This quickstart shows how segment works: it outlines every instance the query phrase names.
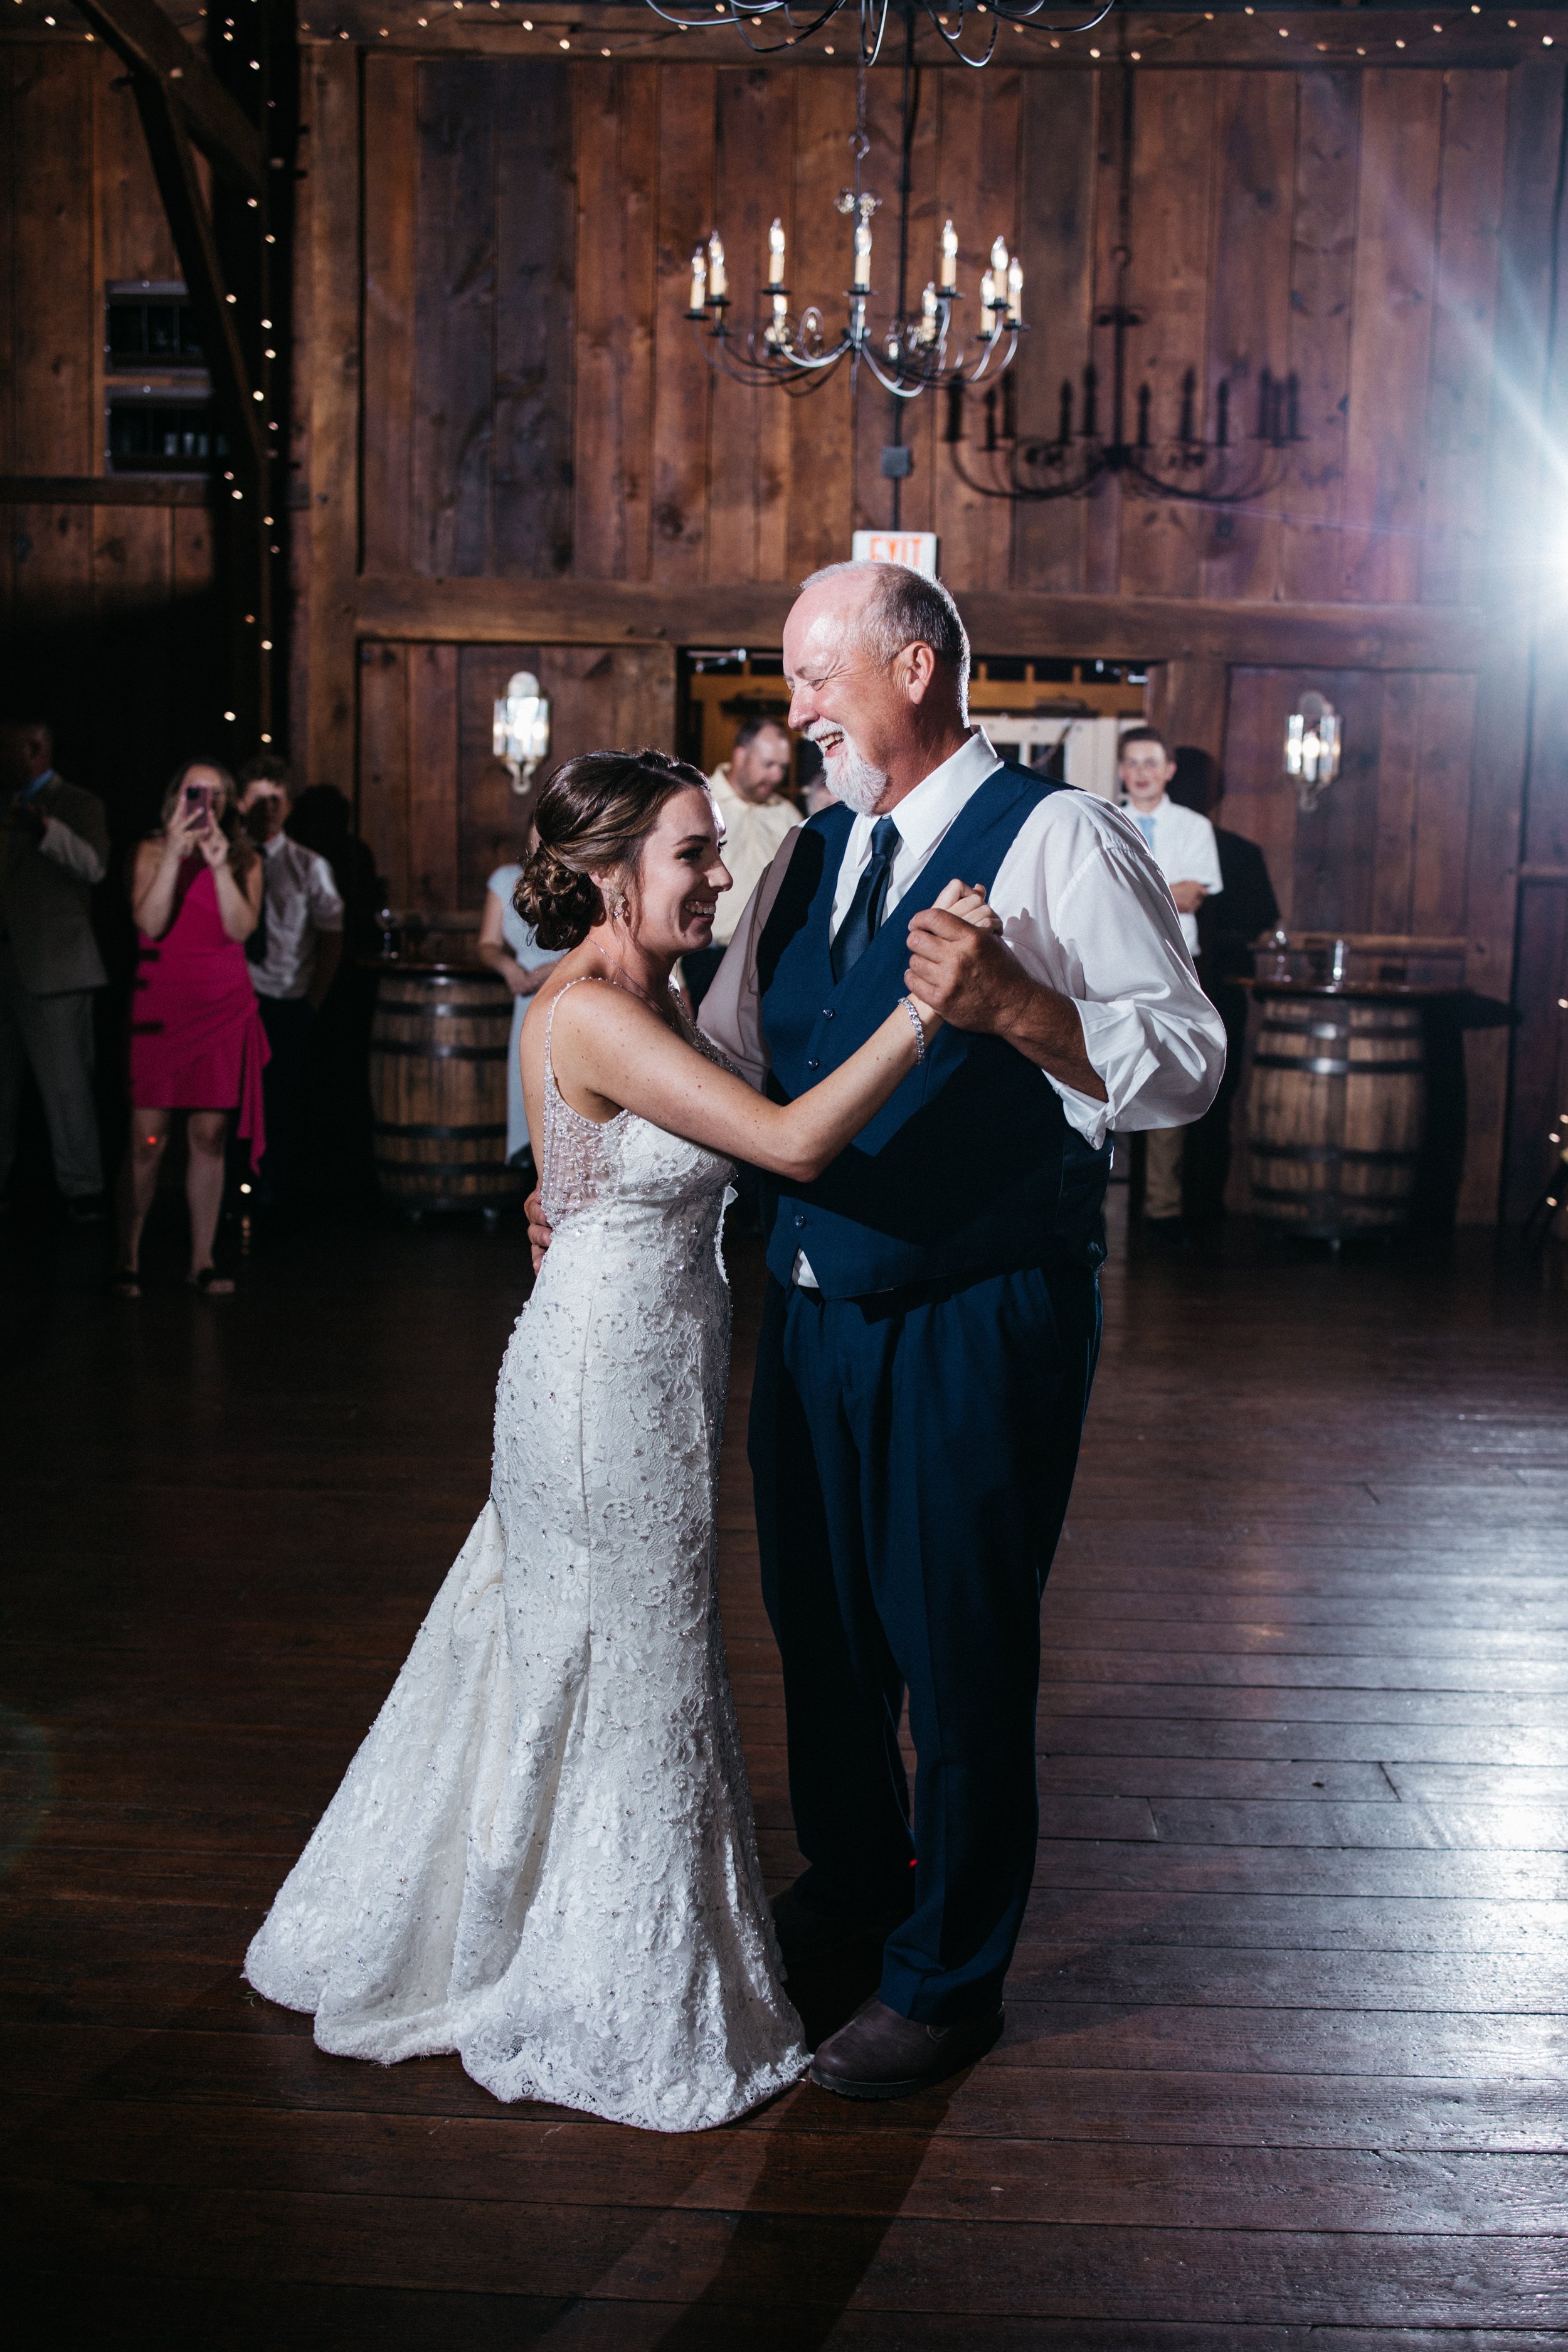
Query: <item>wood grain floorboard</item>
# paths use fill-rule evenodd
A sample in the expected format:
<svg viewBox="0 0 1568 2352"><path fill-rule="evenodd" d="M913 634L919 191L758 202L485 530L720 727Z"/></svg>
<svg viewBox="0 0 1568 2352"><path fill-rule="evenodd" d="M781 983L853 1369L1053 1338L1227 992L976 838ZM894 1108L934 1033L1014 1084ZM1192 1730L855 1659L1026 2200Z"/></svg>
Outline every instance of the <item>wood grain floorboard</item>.
<svg viewBox="0 0 1568 2352"><path fill-rule="evenodd" d="M1076 1496L1044 1612L1040 1859L998 2050L939 2093L871 2111L803 2086L723 2133L665 2139L531 2104L500 2108L447 2058L385 2070L324 2057L302 2019L255 2000L237 1976L245 1944L372 1717L486 1491L495 1366L527 1284L517 1238L360 1225L306 1234L256 1264L226 1314L157 1286L132 1317L103 1299L86 1244L0 1240L0 1277L21 1339L0 1380L13 1454L1 1622L0 2166L11 2215L10 2298L37 2342L216 2352L1542 2352L1568 2341L1568 1419L1563 1409L1566 1302L1534 1290L1489 1238L1342 1264L1265 1253L1239 1228L1213 1265L1115 1260L1107 1274L1107 1341ZM760 1595L742 1439L758 1268L735 1254L736 1368L721 1489L721 1600L770 1884L794 1874L780 1690Z"/></svg>

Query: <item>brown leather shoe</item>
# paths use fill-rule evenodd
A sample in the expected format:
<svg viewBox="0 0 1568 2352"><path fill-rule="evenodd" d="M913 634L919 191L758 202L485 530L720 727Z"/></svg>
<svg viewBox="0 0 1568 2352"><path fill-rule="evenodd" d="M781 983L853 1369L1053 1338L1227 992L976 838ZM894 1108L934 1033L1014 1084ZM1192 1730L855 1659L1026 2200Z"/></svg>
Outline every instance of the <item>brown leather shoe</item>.
<svg viewBox="0 0 1568 2352"><path fill-rule="evenodd" d="M860 2100L891 2099L909 2095L945 2079L985 2054L1000 2038L1005 2019L1003 2008L984 2018L963 2021L944 2028L907 2019L873 1996L845 2026L817 2048L810 2070L810 2080L836 2094Z"/></svg>

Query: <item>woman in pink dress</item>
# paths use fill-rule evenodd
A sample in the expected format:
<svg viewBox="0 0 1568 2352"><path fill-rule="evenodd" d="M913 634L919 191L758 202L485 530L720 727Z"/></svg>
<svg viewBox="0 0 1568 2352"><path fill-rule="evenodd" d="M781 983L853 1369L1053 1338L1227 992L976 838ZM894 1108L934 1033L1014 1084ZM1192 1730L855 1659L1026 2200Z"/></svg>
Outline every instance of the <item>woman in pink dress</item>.
<svg viewBox="0 0 1568 2352"><path fill-rule="evenodd" d="M121 1297L139 1297L139 1247L175 1110L187 1111L187 1195L191 1233L190 1283L205 1295L232 1292L233 1282L215 1270L213 1249L225 1181L225 1148L228 1117L237 1109L239 1135L249 1142L253 1167L265 1150L260 1074L268 1055L243 945L260 919L263 885L262 861L237 820L234 782L221 767L201 761L179 771L165 794L160 829L138 846L130 878L132 910L139 930L138 967L130 1024L130 1146L119 1187L120 1265L114 1286Z"/></svg>

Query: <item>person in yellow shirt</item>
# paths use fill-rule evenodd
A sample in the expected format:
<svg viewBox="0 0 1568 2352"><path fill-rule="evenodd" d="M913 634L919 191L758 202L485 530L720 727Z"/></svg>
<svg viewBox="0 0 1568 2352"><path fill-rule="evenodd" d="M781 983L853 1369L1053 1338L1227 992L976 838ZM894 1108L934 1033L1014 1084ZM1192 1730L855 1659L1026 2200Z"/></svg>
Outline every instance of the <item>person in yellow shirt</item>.
<svg viewBox="0 0 1568 2352"><path fill-rule="evenodd" d="M681 975L694 1008L700 1005L717 971L757 883L790 831L804 822L798 810L781 790L790 772L792 747L788 730L776 719L757 716L743 721L730 757L708 779L722 825L721 853L733 884L719 899L710 947L686 953L681 961Z"/></svg>

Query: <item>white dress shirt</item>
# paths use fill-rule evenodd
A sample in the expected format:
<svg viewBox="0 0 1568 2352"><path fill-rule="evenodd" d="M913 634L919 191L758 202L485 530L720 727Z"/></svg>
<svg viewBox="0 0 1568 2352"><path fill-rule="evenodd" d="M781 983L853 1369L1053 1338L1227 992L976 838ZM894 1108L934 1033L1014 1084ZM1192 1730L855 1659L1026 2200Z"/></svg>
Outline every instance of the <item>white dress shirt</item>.
<svg viewBox="0 0 1568 2352"><path fill-rule="evenodd" d="M1172 801L1166 794L1152 812L1140 812L1130 803L1123 803L1123 813L1147 843L1156 864L1169 884L1185 880L1200 883L1211 898L1222 891L1223 884L1213 824L1203 814ZM1189 953L1195 955L1199 942L1195 914L1183 912L1179 919Z"/></svg>
<svg viewBox="0 0 1568 2352"><path fill-rule="evenodd" d="M264 957L249 968L257 994L276 1000L297 1000L307 996L314 975L317 934L342 932L345 911L326 859L280 832L263 845L266 934Z"/></svg>
<svg viewBox="0 0 1568 2352"><path fill-rule="evenodd" d="M733 788L726 761L710 775L709 783L722 826L721 854L731 877L731 887L721 895L714 916L713 945L726 946L741 923L746 906L784 838L803 823L800 812L781 793L760 803L750 802Z"/></svg>
<svg viewBox="0 0 1568 2352"><path fill-rule="evenodd" d="M1062 789L1047 795L1026 818L1003 860L989 897L1007 946L1031 977L1073 1001L1082 1024L1087 1057L1107 1089L1103 1103L1047 1074L1072 1126L1096 1149L1110 1129L1158 1130L1199 1118L1214 1097L1225 1066L1225 1034L1219 1016L1200 989L1171 894L1142 841L1123 813L1081 790ZM701 1009L701 1027L760 1090L768 1071L757 981L757 947L800 834L792 831L758 886ZM928 776L891 811L900 836L890 876L886 919L915 882L959 813L1001 761L982 730L976 730L963 749ZM856 816L834 892L833 930L841 925L869 856L873 817Z"/></svg>

